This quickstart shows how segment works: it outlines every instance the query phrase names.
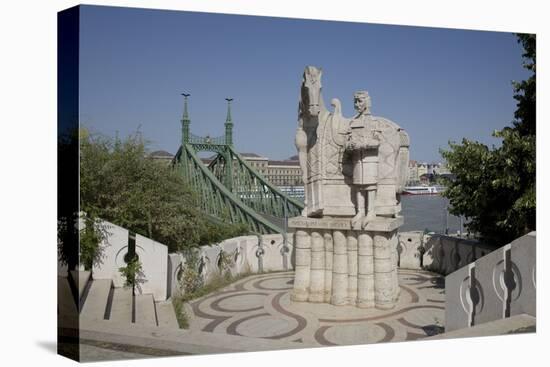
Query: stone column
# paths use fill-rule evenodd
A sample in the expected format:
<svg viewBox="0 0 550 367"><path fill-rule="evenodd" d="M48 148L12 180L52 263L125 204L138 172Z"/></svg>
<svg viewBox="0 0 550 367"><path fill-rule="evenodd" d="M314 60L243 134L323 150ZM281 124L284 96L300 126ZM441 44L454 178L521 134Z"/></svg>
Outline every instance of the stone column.
<svg viewBox="0 0 550 367"><path fill-rule="evenodd" d="M397 230L403 223L403 218L378 217L367 224L366 228L359 230L352 229L350 218L316 218L296 217L289 219L289 227L295 229L295 274L294 287L291 297L292 301L326 302L335 305L352 305L363 308L391 309L395 306L399 293L397 273Z"/></svg>
<svg viewBox="0 0 550 367"><path fill-rule="evenodd" d="M374 271L375 293L375 307L381 309L392 309L395 305L393 301L394 293L393 280L394 282L393 272L392 255L391 242L390 240L391 232L375 232L374 239Z"/></svg>
<svg viewBox="0 0 550 367"><path fill-rule="evenodd" d="M358 237L358 293L357 306L361 308L371 308L375 306L374 295L374 275L373 252L373 237L366 233L361 233Z"/></svg>
<svg viewBox="0 0 550 367"><path fill-rule="evenodd" d="M294 288L291 297L291 301L297 301L304 302L308 300L310 281L311 250L311 238L308 232L304 230L297 230L295 234L295 249L296 253L295 262L295 271Z"/></svg>
<svg viewBox="0 0 550 367"><path fill-rule="evenodd" d="M334 251L332 261L332 295L330 301L334 305L343 305L347 304L348 276L348 265L347 244L346 237L342 231L334 231L332 235L333 239L333 247Z"/></svg>
<svg viewBox="0 0 550 367"><path fill-rule="evenodd" d="M330 303L331 299L332 289L332 283L333 261L333 240L331 231L324 232L324 239L325 261L325 280L324 284L325 288L324 297L324 302Z"/></svg>
<svg viewBox="0 0 550 367"><path fill-rule="evenodd" d="M347 248L348 270L348 290L347 288L348 303L352 305L356 304L357 299L358 277L357 279L358 274L357 243L357 232L353 231L349 231L347 237Z"/></svg>
<svg viewBox="0 0 550 367"><path fill-rule="evenodd" d="M397 232L393 232L391 237L390 244L392 252L392 276L393 282L392 280L393 292L393 302L396 302L399 296L400 291L398 279L398 265L397 267L398 259L397 247L398 245L398 237Z"/></svg>
<svg viewBox="0 0 550 367"><path fill-rule="evenodd" d="M324 237L317 231L313 231L311 234L311 264L310 285L308 301L314 303L320 303L324 301L324 296L325 262Z"/></svg>

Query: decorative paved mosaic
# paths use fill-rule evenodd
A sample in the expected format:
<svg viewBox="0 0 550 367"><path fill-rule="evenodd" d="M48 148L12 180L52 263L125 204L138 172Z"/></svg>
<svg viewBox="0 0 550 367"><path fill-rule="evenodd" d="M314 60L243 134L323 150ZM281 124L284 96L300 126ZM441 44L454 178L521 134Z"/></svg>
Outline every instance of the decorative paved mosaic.
<svg viewBox="0 0 550 367"><path fill-rule="evenodd" d="M444 324L444 278L436 274L424 271L399 270L400 297L397 306L391 310L364 309L348 306L335 306L328 304L299 303L290 301L290 294L293 284L294 272L264 274L252 276L237 282L222 290L204 297L191 303L187 313L192 315L190 329L209 332L259 338L286 340L324 346L360 344L414 340L440 333Z"/></svg>

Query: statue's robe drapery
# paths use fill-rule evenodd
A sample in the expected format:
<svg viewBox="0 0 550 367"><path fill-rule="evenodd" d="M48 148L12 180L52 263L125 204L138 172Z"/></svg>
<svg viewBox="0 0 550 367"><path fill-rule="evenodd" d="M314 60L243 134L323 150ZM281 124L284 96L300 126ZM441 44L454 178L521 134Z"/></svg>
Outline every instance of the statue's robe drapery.
<svg viewBox="0 0 550 367"><path fill-rule="evenodd" d="M307 205L306 212L308 216L355 216L355 195L352 183L352 163L350 154L344 150L344 146L350 120L327 111L320 113L318 118L304 120L303 128L307 137L307 170L305 186L305 192ZM381 117L371 116L382 136L378 150L378 179L375 211L377 215L386 216L396 216L400 211L400 205L396 198L396 194L401 192L405 183L407 172L409 155L408 150L408 134L393 122Z"/></svg>

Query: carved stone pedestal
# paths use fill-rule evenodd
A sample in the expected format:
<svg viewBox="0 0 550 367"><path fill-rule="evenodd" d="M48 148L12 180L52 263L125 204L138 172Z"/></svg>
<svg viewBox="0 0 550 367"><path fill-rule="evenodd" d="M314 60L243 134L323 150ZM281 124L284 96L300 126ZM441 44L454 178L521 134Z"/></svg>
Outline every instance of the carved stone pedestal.
<svg viewBox="0 0 550 367"><path fill-rule="evenodd" d="M295 277L291 300L300 302L325 303L336 305L355 305L362 308L390 309L395 307L399 294L397 271L397 230L403 223L403 218L377 218L368 224L364 230L352 230L349 218L317 218L296 217L289 220L289 227L295 228Z"/></svg>

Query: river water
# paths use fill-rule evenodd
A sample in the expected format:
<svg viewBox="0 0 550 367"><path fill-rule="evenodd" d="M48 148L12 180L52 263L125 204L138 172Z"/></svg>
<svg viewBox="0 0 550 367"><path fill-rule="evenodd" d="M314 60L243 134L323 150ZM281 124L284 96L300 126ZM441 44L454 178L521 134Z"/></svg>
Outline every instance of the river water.
<svg viewBox="0 0 550 367"><path fill-rule="evenodd" d="M400 231L423 231L427 229L430 232L445 233L447 223L449 234L457 233L461 228L460 218L449 214L448 217L446 208L449 204L449 200L439 195L401 195L402 210L401 214L404 218L404 225L400 227ZM283 226L283 219L264 216L281 227ZM303 196L295 196L296 199L303 201Z"/></svg>
<svg viewBox="0 0 550 367"><path fill-rule="evenodd" d="M404 218L404 224L399 231L407 231L418 230L422 231L426 229L438 233L445 233L446 223L448 223L449 233L455 233L460 230L460 218L449 214L447 219L446 209L449 204L449 199L437 195L404 195L401 197L402 209L402 214Z"/></svg>

